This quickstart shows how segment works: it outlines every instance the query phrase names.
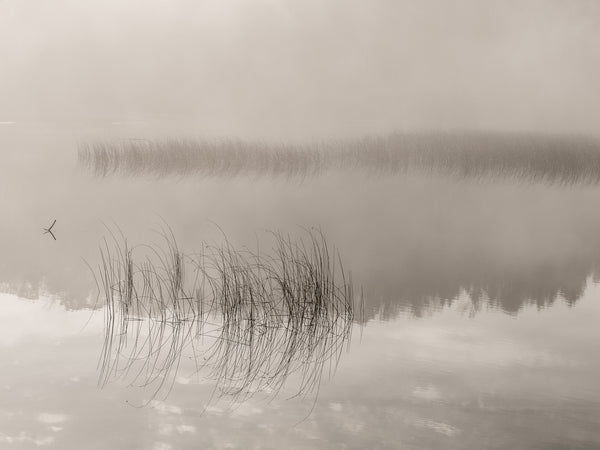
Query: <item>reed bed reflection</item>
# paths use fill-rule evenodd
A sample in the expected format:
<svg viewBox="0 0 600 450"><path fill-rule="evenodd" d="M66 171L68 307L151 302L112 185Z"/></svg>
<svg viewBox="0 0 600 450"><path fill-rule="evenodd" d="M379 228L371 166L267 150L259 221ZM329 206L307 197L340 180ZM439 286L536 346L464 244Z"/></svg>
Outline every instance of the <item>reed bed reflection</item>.
<svg viewBox="0 0 600 450"><path fill-rule="evenodd" d="M362 320L362 297L355 298L351 275L343 267L338 252L330 246L320 230L309 229L300 240L277 232L269 233L274 246L271 253L236 248L226 239L219 245L202 244L199 254L183 254L170 230L163 233L164 245L144 245L132 247L123 235L113 233L100 248L100 261L94 273L100 294L105 302L105 339L100 359L99 385L103 386L116 379L122 379L133 385L151 389L152 397L169 395L184 356L193 359L196 376L214 382L216 398L225 396L237 403L258 392L276 395L292 374L297 381L294 395L305 395L317 390L324 373L332 374L344 348L350 341L353 322Z"/></svg>
<svg viewBox="0 0 600 450"><path fill-rule="evenodd" d="M78 147L79 164L99 176L114 174L163 176L235 176L244 174L258 176L312 177L334 169L358 169L377 174L391 174L415 171L486 181L504 179L555 184L597 184L600 180L600 140L591 136L523 133L482 133L412 133L365 137L361 139L315 142L307 144L274 144L257 141L189 139L167 139L151 140L139 139L92 141L80 143Z"/></svg>

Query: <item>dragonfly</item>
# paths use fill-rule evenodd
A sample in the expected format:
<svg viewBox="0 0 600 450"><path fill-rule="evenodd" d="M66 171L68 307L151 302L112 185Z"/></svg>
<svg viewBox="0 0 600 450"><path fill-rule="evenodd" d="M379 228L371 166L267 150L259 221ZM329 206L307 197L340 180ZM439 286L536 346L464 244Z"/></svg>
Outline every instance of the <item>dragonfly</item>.
<svg viewBox="0 0 600 450"><path fill-rule="evenodd" d="M52 236L55 241L57 239L52 231L52 227L53 228L56 222L56 219L54 219L54 220L50 226L51 227L45 228L43 228L44 232L44 234L48 234L48 233Z"/></svg>

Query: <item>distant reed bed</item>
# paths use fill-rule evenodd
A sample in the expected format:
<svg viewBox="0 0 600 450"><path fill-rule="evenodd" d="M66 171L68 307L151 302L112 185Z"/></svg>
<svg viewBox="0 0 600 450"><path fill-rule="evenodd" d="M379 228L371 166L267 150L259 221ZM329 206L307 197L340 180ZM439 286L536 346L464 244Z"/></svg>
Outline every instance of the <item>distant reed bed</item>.
<svg viewBox="0 0 600 450"><path fill-rule="evenodd" d="M105 303L105 339L100 360L99 384L103 386L112 380L123 379L132 385L151 389L151 398L169 393L176 379L183 355L194 360L195 375L214 382L216 398L227 397L237 403L258 392L277 394L291 375L297 378L296 395L304 395L316 390L326 369L332 375L345 345L349 343L353 322L362 320L362 298L355 299L351 276L343 267L339 255L327 242L323 233L313 228L297 239L275 232L270 234L273 245L270 253L236 248L226 240L220 245L202 245L197 254L182 254L170 230L163 233L164 245L143 245L131 247L124 236L114 233L101 245L99 262L94 271L99 293ZM202 347L201 341L210 343Z"/></svg>
<svg viewBox="0 0 600 450"><path fill-rule="evenodd" d="M510 179L546 183L572 184L579 183L597 184L600 180L600 139L588 136L523 133L408 133L349 140L326 141L303 144L275 144L256 141L185 139L99 141L81 142L78 147L79 164L99 176L106 176L111 174L163 176L232 176L241 175L299 177L312 177L333 169L357 169L379 174L383 173L392 174L413 171L484 180Z"/></svg>

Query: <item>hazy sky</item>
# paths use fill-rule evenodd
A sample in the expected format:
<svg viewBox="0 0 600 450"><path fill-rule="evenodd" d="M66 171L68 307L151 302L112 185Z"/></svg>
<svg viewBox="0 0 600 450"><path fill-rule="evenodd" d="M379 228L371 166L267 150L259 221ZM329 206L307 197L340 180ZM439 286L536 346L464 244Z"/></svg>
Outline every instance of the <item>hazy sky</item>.
<svg viewBox="0 0 600 450"><path fill-rule="evenodd" d="M335 136L422 128L517 129L600 132L600 1L387 0L101 0L0 0L0 122L35 120L171 121L187 124L199 133L270 136Z"/></svg>

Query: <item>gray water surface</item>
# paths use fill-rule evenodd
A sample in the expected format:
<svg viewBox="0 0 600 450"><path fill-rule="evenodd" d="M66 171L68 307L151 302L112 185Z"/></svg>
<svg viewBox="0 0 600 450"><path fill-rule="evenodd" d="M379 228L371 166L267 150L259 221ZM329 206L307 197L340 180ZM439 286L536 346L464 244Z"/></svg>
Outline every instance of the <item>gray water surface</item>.
<svg viewBox="0 0 600 450"><path fill-rule="evenodd" d="M549 184L539 180L470 177L419 171L376 173L349 168L329 168L311 177L286 177L248 173L158 177L130 174L99 177L77 164L77 143L91 134L89 130L73 132L12 127L0 131L0 185L2 214L0 248L0 346L1 362L0 443L6 448L120 448L158 449L219 448L597 448L600 444L599 287L595 281L600 258L600 188L593 183ZM351 273L356 292L363 292L364 312L353 317L350 336L333 359L327 359L315 388L297 397L300 372L290 373L279 393L264 387L241 398L214 394L219 379L197 368L197 355L212 345L215 337L177 334L178 351L169 350L176 327L142 328L141 337L163 332L166 359L177 354L177 366L169 366L171 388L159 392L140 382L143 378L115 377L99 387L101 353L107 334L106 311L86 262L94 268L108 227L118 226L133 245L161 242L158 230L166 222L171 228L183 253L198 253L203 243L219 245L225 234L234 247L271 250L267 230L278 230L294 238L303 234L302 227L319 227ZM41 231L55 220L56 241Z"/></svg>

